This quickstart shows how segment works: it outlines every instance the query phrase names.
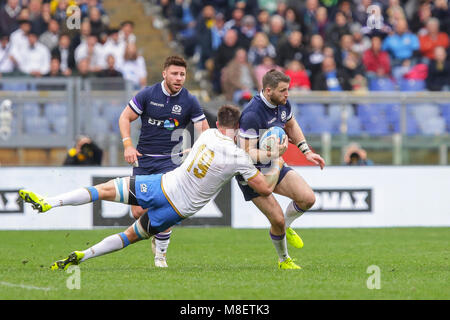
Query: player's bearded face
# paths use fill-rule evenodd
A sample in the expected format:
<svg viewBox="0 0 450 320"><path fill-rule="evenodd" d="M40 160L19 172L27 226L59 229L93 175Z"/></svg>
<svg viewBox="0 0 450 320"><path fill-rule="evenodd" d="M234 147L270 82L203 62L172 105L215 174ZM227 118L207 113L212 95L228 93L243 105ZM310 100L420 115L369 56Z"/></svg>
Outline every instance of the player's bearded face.
<svg viewBox="0 0 450 320"><path fill-rule="evenodd" d="M274 105L282 105L287 104L289 83L280 82L276 88L275 89L271 89L269 93L269 97L271 101Z"/></svg>
<svg viewBox="0 0 450 320"><path fill-rule="evenodd" d="M186 70L184 67L171 65L166 69L163 72L163 77L169 93L174 94L181 90L184 84L186 77Z"/></svg>

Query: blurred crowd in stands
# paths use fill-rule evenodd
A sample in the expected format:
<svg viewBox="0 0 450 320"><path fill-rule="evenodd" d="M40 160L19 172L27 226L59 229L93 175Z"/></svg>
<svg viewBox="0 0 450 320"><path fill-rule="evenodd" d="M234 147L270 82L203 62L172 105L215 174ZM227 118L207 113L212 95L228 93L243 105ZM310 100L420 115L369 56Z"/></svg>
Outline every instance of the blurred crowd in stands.
<svg viewBox="0 0 450 320"><path fill-rule="evenodd" d="M450 27L450 12L447 0L252 0L158 0L163 15L166 20L173 40L181 44L186 56L191 57L197 66L212 83L214 91L236 101L246 100L261 88L261 78L264 73L273 68L281 69L292 78L291 90L369 90L378 79L387 79L390 86L385 89L399 89L403 80L416 80L415 88L437 91L450 89L449 35Z"/></svg>
<svg viewBox="0 0 450 320"><path fill-rule="evenodd" d="M0 77L15 76L50 77L72 76L91 77L122 77L133 82L136 88L140 88L146 85L147 74L145 59L140 55L136 45L136 37L133 32L134 24L132 20L123 22L117 27L109 26L109 20L101 0L0 0Z"/></svg>

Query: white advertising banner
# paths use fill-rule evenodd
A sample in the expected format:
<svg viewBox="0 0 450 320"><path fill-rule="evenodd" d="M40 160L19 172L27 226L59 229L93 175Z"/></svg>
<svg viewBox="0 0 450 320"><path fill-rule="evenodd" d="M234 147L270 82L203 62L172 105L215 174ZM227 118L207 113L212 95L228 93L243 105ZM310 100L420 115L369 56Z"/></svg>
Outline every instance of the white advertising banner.
<svg viewBox="0 0 450 320"><path fill-rule="evenodd" d="M323 171L316 167L298 167L292 168L300 174L313 189L316 196L316 203L312 208L291 225L295 228L310 228L321 227L325 228L344 227L385 227L408 226L450 226L450 167L446 166L423 167L415 166L402 167L392 166L387 167L373 166L366 167L325 167ZM232 185L232 227L239 228L266 228L270 226L268 220L256 207L251 201L246 202L234 178ZM287 207L291 200L279 195L275 195L283 211Z"/></svg>

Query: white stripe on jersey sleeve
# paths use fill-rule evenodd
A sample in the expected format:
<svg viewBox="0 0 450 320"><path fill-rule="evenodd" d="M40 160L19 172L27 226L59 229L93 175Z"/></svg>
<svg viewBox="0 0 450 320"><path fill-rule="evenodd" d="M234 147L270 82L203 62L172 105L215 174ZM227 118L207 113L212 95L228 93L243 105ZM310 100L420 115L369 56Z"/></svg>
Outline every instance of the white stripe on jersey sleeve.
<svg viewBox="0 0 450 320"><path fill-rule="evenodd" d="M239 132L239 136L243 138L251 139L258 138L259 136L258 134L254 133L247 133L240 130Z"/></svg>
<svg viewBox="0 0 450 320"><path fill-rule="evenodd" d="M293 114L292 109L289 115L288 114L287 121L289 121L293 116Z"/></svg>
<svg viewBox="0 0 450 320"><path fill-rule="evenodd" d="M194 123L202 120L206 118L204 114L203 114L199 116L191 119L192 122Z"/></svg>
<svg viewBox="0 0 450 320"><path fill-rule="evenodd" d="M129 106L138 114L141 115L143 111L138 108L134 102L132 98L129 102Z"/></svg>

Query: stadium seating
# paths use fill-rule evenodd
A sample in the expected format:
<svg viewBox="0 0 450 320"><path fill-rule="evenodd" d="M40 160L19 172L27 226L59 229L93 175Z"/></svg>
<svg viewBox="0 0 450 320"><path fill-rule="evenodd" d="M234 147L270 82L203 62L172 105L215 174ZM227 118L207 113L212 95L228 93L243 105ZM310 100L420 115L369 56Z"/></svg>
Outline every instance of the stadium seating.
<svg viewBox="0 0 450 320"><path fill-rule="evenodd" d="M389 78L374 78L369 81L369 90L372 91L396 91L396 86L394 82Z"/></svg>
<svg viewBox="0 0 450 320"><path fill-rule="evenodd" d="M426 86L425 83L425 81L421 80L402 79L399 83L399 84L400 91L424 91Z"/></svg>
<svg viewBox="0 0 450 320"><path fill-rule="evenodd" d="M24 126L24 133L32 135L49 135L52 133L50 129L50 123L48 119L44 117L36 116L27 116L25 117Z"/></svg>

